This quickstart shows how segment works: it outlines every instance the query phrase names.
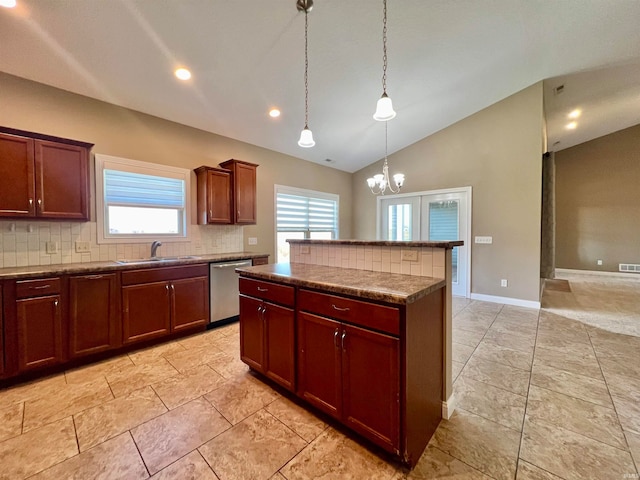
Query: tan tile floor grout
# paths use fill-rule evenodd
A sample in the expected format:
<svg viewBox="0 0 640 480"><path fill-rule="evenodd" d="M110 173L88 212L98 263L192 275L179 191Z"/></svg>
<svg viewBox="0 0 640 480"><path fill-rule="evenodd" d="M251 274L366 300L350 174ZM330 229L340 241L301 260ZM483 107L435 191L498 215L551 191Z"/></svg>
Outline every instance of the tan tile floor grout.
<svg viewBox="0 0 640 480"><path fill-rule="evenodd" d="M637 478L640 447L640 369L632 360L640 357L640 282L574 276L569 278L571 292L546 291L540 311L454 298L454 356L464 359L454 385L458 407L450 421L443 421L416 468L410 472L380 456L274 390L254 377L237 357L238 328L236 324L141 351L0 392L0 479L45 478L129 479L146 478L203 480L337 478L396 480L443 478L470 479L504 479ZM94 388L107 388L111 398L95 397Z"/></svg>

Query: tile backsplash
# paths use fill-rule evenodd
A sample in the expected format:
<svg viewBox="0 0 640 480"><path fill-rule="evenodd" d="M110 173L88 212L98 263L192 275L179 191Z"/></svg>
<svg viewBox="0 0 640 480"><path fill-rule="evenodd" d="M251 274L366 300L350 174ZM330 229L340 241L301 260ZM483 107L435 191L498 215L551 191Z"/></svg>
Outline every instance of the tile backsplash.
<svg viewBox="0 0 640 480"><path fill-rule="evenodd" d="M11 267L92 262L142 258L150 256L150 243L97 244L97 225L94 221L81 223L16 220L2 220L0 224L0 268ZM243 251L243 227L234 225L206 226L190 225L190 241L182 242L164 242L158 250L158 256L198 255ZM75 246L76 241L89 242L91 253L77 253ZM47 242L57 242L57 253L47 253Z"/></svg>
<svg viewBox="0 0 640 480"><path fill-rule="evenodd" d="M399 273L412 275L445 278L445 248L387 246L324 244L308 245L296 243L290 245L290 254L291 262L341 267L380 272ZM402 251L413 252L415 260L402 260Z"/></svg>

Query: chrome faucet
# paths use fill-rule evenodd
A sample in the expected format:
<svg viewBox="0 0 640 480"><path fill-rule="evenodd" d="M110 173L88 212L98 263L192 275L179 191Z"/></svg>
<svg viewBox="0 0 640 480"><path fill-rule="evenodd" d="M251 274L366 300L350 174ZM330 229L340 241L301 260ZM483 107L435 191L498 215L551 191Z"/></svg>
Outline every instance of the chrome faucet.
<svg viewBox="0 0 640 480"><path fill-rule="evenodd" d="M162 243L159 241L154 241L151 246L151 255L150 253L151 258L155 258L158 247L162 246Z"/></svg>

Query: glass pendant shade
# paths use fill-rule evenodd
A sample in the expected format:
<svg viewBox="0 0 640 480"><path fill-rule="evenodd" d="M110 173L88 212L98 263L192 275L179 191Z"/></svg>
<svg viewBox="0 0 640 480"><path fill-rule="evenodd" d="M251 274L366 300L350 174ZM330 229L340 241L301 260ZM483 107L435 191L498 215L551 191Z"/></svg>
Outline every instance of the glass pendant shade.
<svg viewBox="0 0 640 480"><path fill-rule="evenodd" d="M299 147L309 148L314 146L315 142L313 138L312 131L308 129L309 128L305 126L305 127L301 132L300 138L298 142Z"/></svg>
<svg viewBox="0 0 640 480"><path fill-rule="evenodd" d="M374 119L378 121L387 121L392 119L397 115L393 108L392 101L384 92L382 96L378 101L376 110L373 116Z"/></svg>

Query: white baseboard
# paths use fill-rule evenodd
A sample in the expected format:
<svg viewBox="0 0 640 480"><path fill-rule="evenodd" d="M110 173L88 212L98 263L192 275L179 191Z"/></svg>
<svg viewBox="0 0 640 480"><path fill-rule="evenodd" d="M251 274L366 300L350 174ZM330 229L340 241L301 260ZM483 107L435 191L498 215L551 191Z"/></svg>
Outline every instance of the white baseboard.
<svg viewBox="0 0 640 480"><path fill-rule="evenodd" d="M602 271L581 270L573 269L566 269L556 268L555 270L556 274L573 274L578 275L601 276L605 276L612 277L629 279L634 280L640 280L640 275L635 273L616 272Z"/></svg>
<svg viewBox="0 0 640 480"><path fill-rule="evenodd" d="M541 305L539 301L531 301L519 299L508 297L503 297L483 294L471 293L471 300L477 300L495 303L498 303L510 305L536 309L540 309Z"/></svg>
<svg viewBox="0 0 640 480"><path fill-rule="evenodd" d="M448 420L450 419L454 412L455 408L455 399L454 394L451 394L447 401L443 401L442 404L442 418Z"/></svg>

